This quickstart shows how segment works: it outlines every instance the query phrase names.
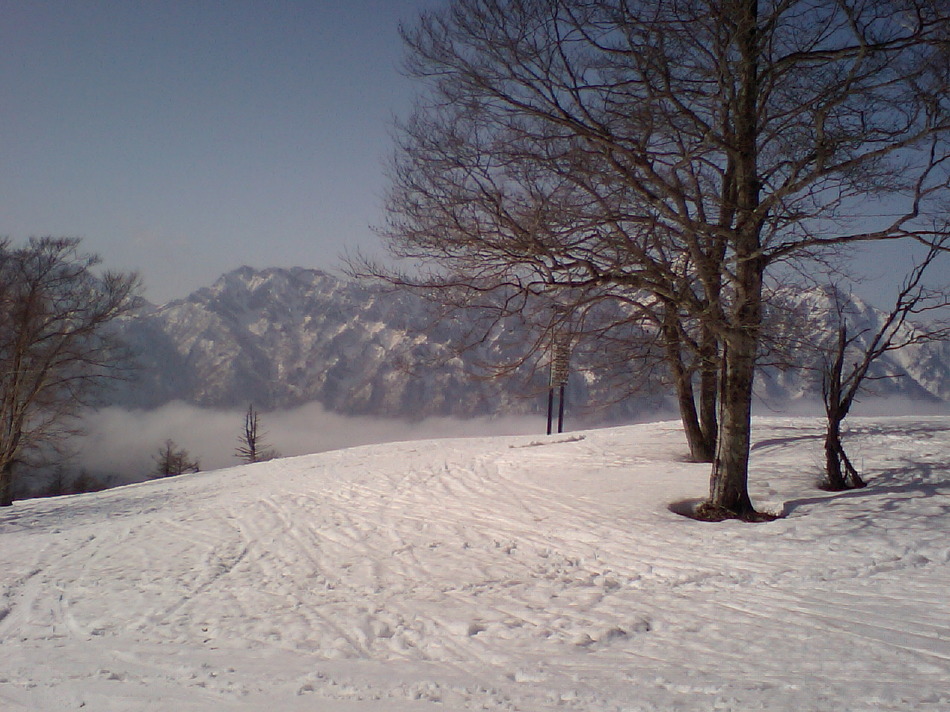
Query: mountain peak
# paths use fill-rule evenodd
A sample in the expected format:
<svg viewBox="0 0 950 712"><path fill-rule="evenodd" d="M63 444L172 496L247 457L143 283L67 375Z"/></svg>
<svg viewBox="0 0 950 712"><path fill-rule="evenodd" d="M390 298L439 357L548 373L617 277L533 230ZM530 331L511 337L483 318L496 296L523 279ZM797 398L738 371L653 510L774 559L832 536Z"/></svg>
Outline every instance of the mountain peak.
<svg viewBox="0 0 950 712"><path fill-rule="evenodd" d="M261 409L293 407L313 400L338 413L419 418L437 415L469 416L541 412L546 385L544 370L527 367L510 379L472 378L482 362L503 360L514 362L523 356L523 342L500 332L490 333L467 353L457 351L471 325L460 320L439 318L430 303L408 290L388 289L339 278L317 269L241 266L180 301L143 311L125 322L130 342L141 354L143 380L117 398L121 403L151 408L174 398L202 406L242 407L251 400ZM874 382L883 394L943 400L950 398L950 344L933 344L884 355L877 365L876 375L897 377ZM624 363L597 367L578 351L571 363L584 374L568 380L568 401L573 409L598 410L604 418L616 419L656 408L665 396L663 391L618 398L616 384L624 382ZM779 318L795 324L803 343L819 344L833 331L834 303L844 295L819 287L786 297ZM820 395L814 362L793 368L762 367L758 377L761 393L773 403ZM853 333L875 330L883 315L852 296L842 304L851 317Z"/></svg>

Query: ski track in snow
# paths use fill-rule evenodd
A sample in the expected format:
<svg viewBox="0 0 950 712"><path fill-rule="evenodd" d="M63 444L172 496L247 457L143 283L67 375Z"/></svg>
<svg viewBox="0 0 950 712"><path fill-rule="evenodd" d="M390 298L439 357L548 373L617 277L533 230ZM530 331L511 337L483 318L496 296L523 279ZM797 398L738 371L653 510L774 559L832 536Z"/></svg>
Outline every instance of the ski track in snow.
<svg viewBox="0 0 950 712"><path fill-rule="evenodd" d="M820 422L814 419L758 419L752 466L753 495L759 506L787 513L769 524L699 523L672 514L667 505L704 493L709 466L686 463L681 433L673 422L633 426L538 441L522 437L419 442L357 448L126 487L92 495L23 502L0 514L0 710L322 710L437 710L950 710L950 483L947 476L950 418L854 419L846 445L871 481L865 490L831 495L812 487L820 465Z"/></svg>

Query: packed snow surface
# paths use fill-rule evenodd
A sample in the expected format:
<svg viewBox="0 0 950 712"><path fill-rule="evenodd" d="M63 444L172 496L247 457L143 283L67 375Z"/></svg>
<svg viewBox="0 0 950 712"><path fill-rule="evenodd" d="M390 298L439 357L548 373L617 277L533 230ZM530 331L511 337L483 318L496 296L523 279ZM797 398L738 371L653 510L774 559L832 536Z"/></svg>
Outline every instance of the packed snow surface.
<svg viewBox="0 0 950 712"><path fill-rule="evenodd" d="M0 709L11 712L94 711L391 712L450 710L590 711L695 710L950 710L950 417L855 419L846 443L871 484L864 490L834 494L813 487L821 464L820 420L762 418L755 423L751 489L758 508L784 513L784 518L766 524L699 523L671 512L670 504L704 496L709 466L687 463L682 433L671 422L550 436L432 441L362 447L136 485L90 495L20 502L0 514Z"/></svg>

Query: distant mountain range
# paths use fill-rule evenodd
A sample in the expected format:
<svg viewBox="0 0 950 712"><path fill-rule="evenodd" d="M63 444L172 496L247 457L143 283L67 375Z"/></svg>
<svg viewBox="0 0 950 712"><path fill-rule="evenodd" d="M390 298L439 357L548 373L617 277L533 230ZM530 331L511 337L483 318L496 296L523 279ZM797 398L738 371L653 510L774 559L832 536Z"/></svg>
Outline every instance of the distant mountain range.
<svg viewBox="0 0 950 712"><path fill-rule="evenodd" d="M243 407L251 402L261 409L287 408L314 401L337 413L419 418L438 415L469 416L542 412L547 374L524 367L508 378L487 378L480 361L518 357L526 341L525 336L502 329L491 333L469 353L457 354L454 346L466 333L466 323L438 317L436 308L415 293L359 283L308 268L254 270L243 266L183 299L160 306L145 304L122 324L126 339L137 353L140 367L136 381L112 394L115 404L151 408L176 399L206 407ZM873 373L894 377L873 382L876 393L938 403L950 400L950 347L946 343L916 346L884 356ZM567 389L569 402L599 421L624 418L662 408L666 396L661 386L653 385L649 395L617 393L619 367L595 369L579 355ZM759 392L767 401L776 405L819 396L820 376L806 366L781 370L771 365L760 369ZM818 289L797 295L795 307L819 340L832 329L828 292ZM858 321L855 330L874 329L882 314L854 299L849 308Z"/></svg>
<svg viewBox="0 0 950 712"><path fill-rule="evenodd" d="M466 328L456 320L438 318L433 305L415 294L338 278L320 271L300 268L256 270L244 267L222 276L211 286L160 307L146 305L124 324L125 336L138 354L139 375L132 387L115 394L119 404L150 408L175 399L206 407L243 407L250 402L263 409L287 408L315 401L340 414L421 418L438 415L471 416L536 412L543 378L529 374L506 379L486 378L475 364L500 350L517 350L523 341L513 334L497 333L462 358L455 355L454 347ZM587 401L591 395L580 381L573 389Z"/></svg>

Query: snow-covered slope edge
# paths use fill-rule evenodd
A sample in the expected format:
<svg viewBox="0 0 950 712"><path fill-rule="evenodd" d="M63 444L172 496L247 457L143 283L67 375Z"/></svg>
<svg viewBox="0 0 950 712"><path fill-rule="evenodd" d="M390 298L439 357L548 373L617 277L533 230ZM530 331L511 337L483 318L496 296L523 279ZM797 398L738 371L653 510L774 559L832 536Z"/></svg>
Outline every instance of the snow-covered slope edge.
<svg viewBox="0 0 950 712"><path fill-rule="evenodd" d="M950 545L946 454L950 445L950 418L856 419L848 441L872 484L862 491L833 495L812 488L820 459L819 420L757 419L752 492L760 507L782 508L789 516L770 524L701 524L670 513L669 502L703 494L708 467L684 463L682 435L671 422L553 437L432 441L362 447L121 488L97 494L21 503L0 514L0 708L7 710L203 710L360 712L450 710L940 710L948 709Z"/></svg>

